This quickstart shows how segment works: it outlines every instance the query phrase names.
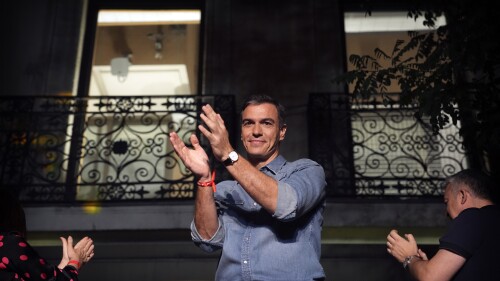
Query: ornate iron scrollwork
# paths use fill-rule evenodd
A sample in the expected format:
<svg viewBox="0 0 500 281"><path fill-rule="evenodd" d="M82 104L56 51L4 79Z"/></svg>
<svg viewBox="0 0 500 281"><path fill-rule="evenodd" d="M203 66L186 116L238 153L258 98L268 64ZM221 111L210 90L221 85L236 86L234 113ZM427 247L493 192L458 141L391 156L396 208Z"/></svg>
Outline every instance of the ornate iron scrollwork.
<svg viewBox="0 0 500 281"><path fill-rule="evenodd" d="M106 201L163 199L174 200L190 199L194 197L193 176L182 164L174 152L168 140L168 133L174 131L187 142L191 134L195 133L201 104L210 102L222 114L234 116L234 98L230 96L188 96L128 97L90 97L86 98L64 97L44 97L0 99L1 128L0 149L2 160L0 182L5 185L13 185L19 192L22 199L27 201L102 200ZM216 100L229 102L220 102L222 106L212 103ZM228 104L233 106L229 108L224 108Z"/></svg>
<svg viewBox="0 0 500 281"><path fill-rule="evenodd" d="M329 185L327 193L331 196L365 196L406 197L441 196L441 184L446 177L466 167L466 159L458 129L454 127L446 128L436 135L424 121L414 118L415 108L400 108L395 105L384 105L375 101L365 101L353 100L346 95L324 94L312 94L310 100L310 138L316 144L310 148L311 157L320 163L325 169ZM322 132L320 136L314 132Z"/></svg>

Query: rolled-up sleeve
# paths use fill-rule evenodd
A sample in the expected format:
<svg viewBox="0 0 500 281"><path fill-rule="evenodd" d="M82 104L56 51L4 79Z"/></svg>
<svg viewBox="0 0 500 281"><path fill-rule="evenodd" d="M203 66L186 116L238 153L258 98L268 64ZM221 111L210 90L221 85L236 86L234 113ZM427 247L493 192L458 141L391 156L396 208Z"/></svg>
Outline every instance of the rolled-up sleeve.
<svg viewBox="0 0 500 281"><path fill-rule="evenodd" d="M281 221L293 220L303 215L322 201L325 195L325 188L326 184L324 171L322 167L314 161L306 159L295 161L293 167L287 167L283 169L286 175L282 178L278 180L278 192L277 207L273 216Z"/></svg>
<svg viewBox="0 0 500 281"><path fill-rule="evenodd" d="M293 219L296 215L298 197L295 190L288 184L284 182L278 181L278 194L277 207L273 216L278 219L281 220Z"/></svg>
<svg viewBox="0 0 500 281"><path fill-rule="evenodd" d="M203 239L199 233L193 220L190 225L192 241L197 245L203 250L207 252L212 252L222 248L222 247L224 240L224 232L220 218L219 219L219 225L217 230L215 234L209 239Z"/></svg>

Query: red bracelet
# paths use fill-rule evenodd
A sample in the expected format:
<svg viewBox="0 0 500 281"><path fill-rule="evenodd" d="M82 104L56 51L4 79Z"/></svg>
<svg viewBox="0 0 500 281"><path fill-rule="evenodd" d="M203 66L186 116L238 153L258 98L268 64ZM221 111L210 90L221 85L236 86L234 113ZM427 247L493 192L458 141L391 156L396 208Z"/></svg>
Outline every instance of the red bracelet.
<svg viewBox="0 0 500 281"><path fill-rule="evenodd" d="M77 267L78 270L80 267L80 262L75 260L71 260L66 264L68 265L75 264Z"/></svg>
<svg viewBox="0 0 500 281"><path fill-rule="evenodd" d="M212 175L212 177L211 181L208 181L204 182L198 181L197 184L199 187L203 187L212 186L213 192L216 192L215 175L216 175L215 170L213 170Z"/></svg>

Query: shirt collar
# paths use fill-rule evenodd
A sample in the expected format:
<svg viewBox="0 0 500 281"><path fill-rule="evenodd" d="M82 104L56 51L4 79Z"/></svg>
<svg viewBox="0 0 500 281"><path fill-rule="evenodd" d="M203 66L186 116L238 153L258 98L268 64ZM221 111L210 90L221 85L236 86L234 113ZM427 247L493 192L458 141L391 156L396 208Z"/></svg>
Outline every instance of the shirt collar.
<svg viewBox="0 0 500 281"><path fill-rule="evenodd" d="M277 173L286 162L286 160L282 155L278 155L278 156L265 166L260 169L262 172L265 168L266 169L275 175L277 174Z"/></svg>

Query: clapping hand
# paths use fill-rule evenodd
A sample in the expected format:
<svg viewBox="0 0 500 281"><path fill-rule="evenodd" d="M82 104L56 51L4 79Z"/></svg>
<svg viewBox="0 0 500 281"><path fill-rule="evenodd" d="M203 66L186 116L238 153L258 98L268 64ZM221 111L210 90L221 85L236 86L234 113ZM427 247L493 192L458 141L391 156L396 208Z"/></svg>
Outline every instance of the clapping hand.
<svg viewBox="0 0 500 281"><path fill-rule="evenodd" d="M182 161L187 168L197 176L201 178L201 179L210 180L210 170L209 159L206 153L200 144L198 139L195 134L192 134L190 138L191 144L193 145L193 149L187 147L177 134L178 133L172 132L170 135L170 140L173 146L175 151Z"/></svg>
<svg viewBox="0 0 500 281"><path fill-rule="evenodd" d="M388 253L395 257L399 262L403 262L406 257L414 255L419 256L418 247L416 241L412 234L405 234L404 237L400 236L396 230L392 230L387 237L387 249Z"/></svg>
<svg viewBox="0 0 500 281"><path fill-rule="evenodd" d="M80 263L80 267L89 262L94 255L94 246L93 241L89 237L85 237L79 241L74 247L73 244L73 239L70 235L68 238L60 237L62 244L62 258L58 268L63 269L71 259Z"/></svg>

